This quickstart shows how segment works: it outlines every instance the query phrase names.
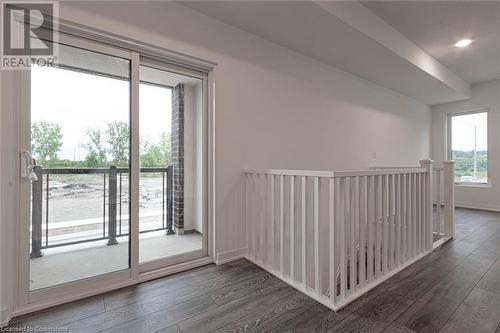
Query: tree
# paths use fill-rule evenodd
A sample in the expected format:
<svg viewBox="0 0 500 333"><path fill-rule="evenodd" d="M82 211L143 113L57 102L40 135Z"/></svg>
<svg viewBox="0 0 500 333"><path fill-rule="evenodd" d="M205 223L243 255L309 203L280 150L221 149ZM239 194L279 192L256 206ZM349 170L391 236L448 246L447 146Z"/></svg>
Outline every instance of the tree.
<svg viewBox="0 0 500 333"><path fill-rule="evenodd" d="M140 162L142 167L165 167L169 165L171 159L170 148L170 133L163 132L160 136L158 143L151 143L145 139L141 137Z"/></svg>
<svg viewBox="0 0 500 333"><path fill-rule="evenodd" d="M158 145L154 144L150 144L150 143L146 141L141 146L140 163L141 167L161 167L161 151Z"/></svg>
<svg viewBox="0 0 500 333"><path fill-rule="evenodd" d="M161 163L160 167L165 167L169 165L171 161L171 138L170 133L162 132L160 138L158 146L161 156L160 164Z"/></svg>
<svg viewBox="0 0 500 333"><path fill-rule="evenodd" d="M460 181L463 178L470 178L474 176L474 151L468 151L452 150L452 158L455 162L455 178ZM488 152L485 150L481 151L477 151L476 155L477 167L477 172L478 178L487 179L488 161Z"/></svg>
<svg viewBox="0 0 500 333"><path fill-rule="evenodd" d="M88 167L101 167L106 165L107 160L104 133L98 128L89 128L87 130L88 142L83 145L87 151L87 155L85 161Z"/></svg>
<svg viewBox="0 0 500 333"><path fill-rule="evenodd" d="M61 127L57 124L43 121L33 123L32 128L32 151L36 157L40 160L39 164L43 165L47 164L48 160L57 160L57 154L61 149L63 145Z"/></svg>
<svg viewBox="0 0 500 333"><path fill-rule="evenodd" d="M109 152L113 158L113 163L117 166L127 166L129 159L129 127L127 123L120 122L107 123L107 140L109 147Z"/></svg>

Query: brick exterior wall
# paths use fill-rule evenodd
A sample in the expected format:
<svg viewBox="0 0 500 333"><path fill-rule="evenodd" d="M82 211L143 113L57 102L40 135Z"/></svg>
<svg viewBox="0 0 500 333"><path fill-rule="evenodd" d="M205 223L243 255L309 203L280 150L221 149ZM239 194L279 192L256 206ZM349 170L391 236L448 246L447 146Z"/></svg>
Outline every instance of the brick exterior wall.
<svg viewBox="0 0 500 333"><path fill-rule="evenodd" d="M172 108L171 131L171 153L173 169L173 193L172 218L175 229L178 234L182 234L184 230L184 84L179 84L174 87L172 95Z"/></svg>

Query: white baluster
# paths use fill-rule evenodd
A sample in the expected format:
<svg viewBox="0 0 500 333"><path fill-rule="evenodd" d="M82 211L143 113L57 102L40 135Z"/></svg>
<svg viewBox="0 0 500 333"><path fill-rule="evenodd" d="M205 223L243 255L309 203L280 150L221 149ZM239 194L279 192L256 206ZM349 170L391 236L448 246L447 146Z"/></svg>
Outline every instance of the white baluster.
<svg viewBox="0 0 500 333"><path fill-rule="evenodd" d="M258 174L254 174L253 177L254 178L253 185L254 191L254 195L253 195L255 199L254 202L255 203L254 207L255 219L253 222L253 233L254 253L254 257L256 262L258 261L258 257L259 249L258 243L259 239L258 234L258 230L260 215L259 197L258 190Z"/></svg>
<svg viewBox="0 0 500 333"><path fill-rule="evenodd" d="M395 243L394 239L395 237L395 218L394 205L395 207L394 199L395 201L394 194L394 175L389 175L389 259L388 263L390 271L394 267Z"/></svg>
<svg viewBox="0 0 500 333"><path fill-rule="evenodd" d="M367 281L370 282L373 280L374 270L374 235L376 222L375 207L375 185L374 187L375 177L373 176L369 176L367 185L367 204L368 218L367 222L368 238L368 251L367 258L368 262L367 267Z"/></svg>
<svg viewBox="0 0 500 333"><path fill-rule="evenodd" d="M360 235L362 232L361 219L360 208L361 210L360 195L360 187L361 183L360 181L360 177L355 177L355 189L354 200L355 204L354 207L355 216L354 231L355 231L353 239L354 247L354 262L355 266L354 273L354 290L357 290L357 280L361 284L360 265L359 267L361 261L360 257L362 252ZM356 251L356 246L358 250Z"/></svg>
<svg viewBox="0 0 500 333"><path fill-rule="evenodd" d="M307 263L306 254L307 249L306 238L307 234L306 219L306 177L301 177L301 244L302 254L301 259L302 277L302 281L304 288L307 288Z"/></svg>
<svg viewBox="0 0 500 333"><path fill-rule="evenodd" d="M436 211L437 216L436 217L435 229L438 235L438 237L441 236L442 231L441 224L441 218L442 214L441 207L442 198L441 183L441 170L437 170L436 175L436 186L435 184L437 194Z"/></svg>
<svg viewBox="0 0 500 333"><path fill-rule="evenodd" d="M314 209L314 239L315 249L314 253L315 263L315 290L318 297L322 293L320 281L320 255L319 232L319 178L315 176L314 181L314 197L313 201Z"/></svg>
<svg viewBox="0 0 500 333"><path fill-rule="evenodd" d="M418 173L414 176L416 176L416 219L417 222L416 227L416 253L420 254L422 252L421 245L421 240L423 233L422 227L423 225L423 217L421 213L422 203L421 177L421 173Z"/></svg>
<svg viewBox="0 0 500 333"><path fill-rule="evenodd" d="M275 179L274 175L270 175L271 181L271 185L270 183L271 188L270 201L270 210L271 214L270 219L270 249L269 253L270 257L270 264L271 270L274 270L275 248L274 243L275 219L275 187L274 189L275 183Z"/></svg>
<svg viewBox="0 0 500 333"><path fill-rule="evenodd" d="M375 187L376 193L375 200L376 198L375 207L376 208L375 213L376 220L375 227L375 278L379 278L381 270L381 243L382 245L381 223L383 214L382 209L382 176L377 176L375 179L376 182Z"/></svg>
<svg viewBox="0 0 500 333"><path fill-rule="evenodd" d="M295 176L290 176L290 277L293 283L295 280L295 247L294 243L295 233L294 227L295 209Z"/></svg>
<svg viewBox="0 0 500 333"><path fill-rule="evenodd" d="M412 173L412 227L413 225L412 232L412 255L416 257L417 251L417 198L417 183L416 179L417 179L416 173Z"/></svg>
<svg viewBox="0 0 500 333"><path fill-rule="evenodd" d="M251 233L252 231L252 204L253 198L251 190L251 174L245 172L245 187L246 199L245 203L246 215L245 213L246 219L246 225L248 253L250 257L254 257L253 252L253 248L252 244L253 238Z"/></svg>
<svg viewBox="0 0 500 333"><path fill-rule="evenodd" d="M388 265L388 245L389 241L388 236L388 218L389 214L388 207L388 175L384 175L382 178L382 220L381 218L382 226L382 272L383 276L386 273Z"/></svg>
<svg viewBox="0 0 500 333"><path fill-rule="evenodd" d="M279 181L279 190L280 194L279 195L280 199L279 206L279 214L280 234L280 272L283 277L284 273L284 249L285 251L284 242L284 188L284 176L280 174Z"/></svg>
<svg viewBox="0 0 500 333"><path fill-rule="evenodd" d="M339 239L340 245L340 249L339 253L340 259L340 269L341 273L340 280L340 298L342 302L345 299L347 290L347 281L346 258L346 247L345 240L346 236L345 229L346 211L345 207L346 201L346 193L347 189L346 182L346 178L341 178L340 185L341 200L340 205L340 235Z"/></svg>
<svg viewBox="0 0 500 333"><path fill-rule="evenodd" d="M329 268L329 274L330 296L330 302L335 305L337 297L336 284L336 264L335 255L336 251L335 232L335 202L336 198L335 193L335 180L333 177L329 179L329 261L330 259Z"/></svg>
<svg viewBox="0 0 500 333"><path fill-rule="evenodd" d="M401 264L402 254L401 241L402 237L401 218L401 205L402 193L401 188L402 190L402 185L401 181L402 175L398 174L395 177L395 226L396 230L395 249L395 265L396 267Z"/></svg>
<svg viewBox="0 0 500 333"><path fill-rule="evenodd" d="M350 203L349 207L350 211L349 229L350 233L350 286L351 293L355 291L356 281L356 239L355 235L357 222L356 221L357 210L356 209L356 181L357 177L351 177L350 180Z"/></svg>
<svg viewBox="0 0 500 333"><path fill-rule="evenodd" d="M367 176L363 176L361 179L361 186L360 206L360 210L361 214L359 222L359 287L363 288L366 280L366 264L365 259L367 249L366 244L366 240L368 224L368 202L367 189L368 191L367 182Z"/></svg>
<svg viewBox="0 0 500 333"><path fill-rule="evenodd" d="M404 192L405 202L405 261L409 260L411 257L411 213L411 189L410 174L406 173L405 176Z"/></svg>
<svg viewBox="0 0 500 333"><path fill-rule="evenodd" d="M266 249L267 241L265 229L265 225L267 220L267 180L267 176L263 173L260 178L262 179L259 181L264 183L258 188L262 189L260 191L261 212L260 227L259 235L260 245L261 256L260 260L261 264L265 266L265 261L267 253Z"/></svg>

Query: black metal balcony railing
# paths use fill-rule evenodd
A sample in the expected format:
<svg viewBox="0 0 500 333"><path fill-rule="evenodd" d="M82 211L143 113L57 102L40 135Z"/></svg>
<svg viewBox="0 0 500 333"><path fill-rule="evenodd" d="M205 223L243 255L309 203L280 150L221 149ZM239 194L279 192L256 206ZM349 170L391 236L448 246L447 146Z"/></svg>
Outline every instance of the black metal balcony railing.
<svg viewBox="0 0 500 333"><path fill-rule="evenodd" d="M108 245L117 244L117 237L128 235L128 224L129 218L123 218L122 204L124 192L123 179L129 172L129 168L118 168L114 166L107 168L43 168L35 165L34 172L38 177L38 181L32 183L31 253L31 257L37 257L42 256L42 249L102 240L107 240ZM49 207L51 175L93 175L103 175L103 202L102 233L81 239L55 242L50 242L49 225ZM161 194L161 226L150 229L141 230L140 233L165 230L167 235L174 233L172 226L172 165L164 168L140 168L140 174L161 174L162 187ZM108 218L106 220L106 205ZM42 226L45 222L45 230Z"/></svg>

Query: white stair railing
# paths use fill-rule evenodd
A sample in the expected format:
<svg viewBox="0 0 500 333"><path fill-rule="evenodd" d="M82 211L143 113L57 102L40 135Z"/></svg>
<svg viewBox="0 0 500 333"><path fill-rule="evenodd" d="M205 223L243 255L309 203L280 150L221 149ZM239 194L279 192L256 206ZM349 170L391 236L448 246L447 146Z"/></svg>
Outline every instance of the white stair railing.
<svg viewBox="0 0 500 333"><path fill-rule="evenodd" d="M341 171L245 170L246 194L247 258L302 292L334 310L339 309L433 250L433 161L423 160L420 167L404 168L390 168L362 171Z"/></svg>

